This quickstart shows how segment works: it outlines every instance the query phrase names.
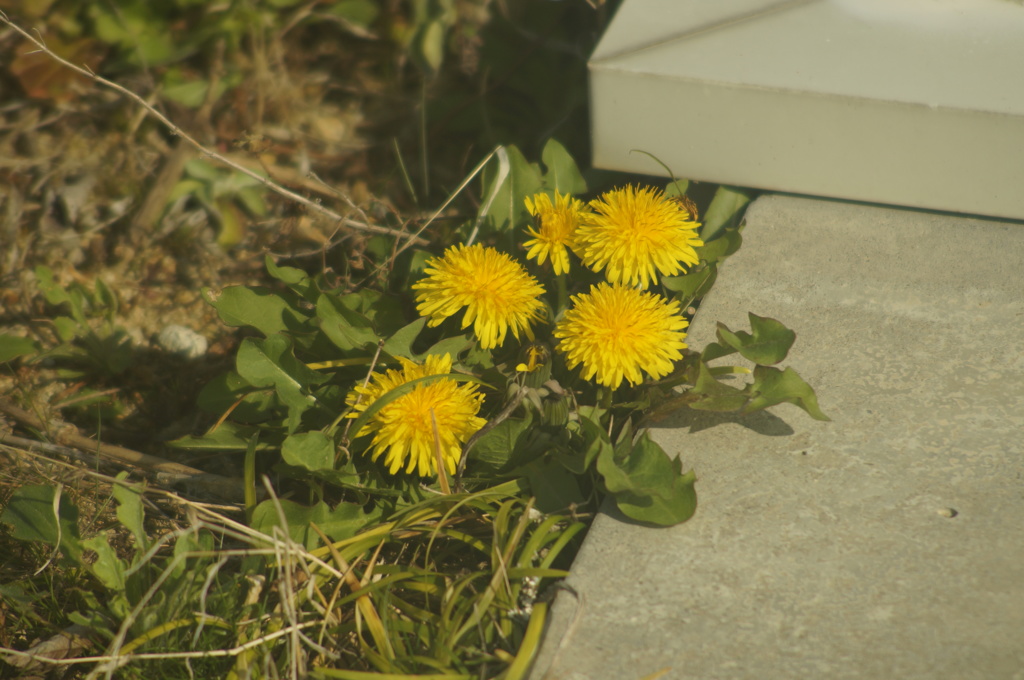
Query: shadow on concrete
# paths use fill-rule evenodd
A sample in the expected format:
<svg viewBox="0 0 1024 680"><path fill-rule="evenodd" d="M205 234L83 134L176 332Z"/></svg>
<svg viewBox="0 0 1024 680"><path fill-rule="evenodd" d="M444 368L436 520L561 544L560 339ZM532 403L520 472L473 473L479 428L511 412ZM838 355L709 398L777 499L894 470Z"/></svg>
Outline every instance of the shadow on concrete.
<svg viewBox="0 0 1024 680"><path fill-rule="evenodd" d="M745 415L733 412L720 413L716 412L699 411L688 408L684 408L675 413L649 425L653 429L681 429L686 428L691 434L709 429L723 424L734 423L760 434L768 436L789 436L795 433L794 429L787 423L775 414L763 411Z"/></svg>

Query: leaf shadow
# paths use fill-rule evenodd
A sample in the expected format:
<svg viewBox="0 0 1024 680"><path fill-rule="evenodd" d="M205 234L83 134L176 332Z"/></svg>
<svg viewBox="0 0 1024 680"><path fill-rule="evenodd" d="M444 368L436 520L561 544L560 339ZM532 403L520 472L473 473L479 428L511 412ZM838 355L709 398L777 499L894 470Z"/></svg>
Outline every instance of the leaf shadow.
<svg viewBox="0 0 1024 680"><path fill-rule="evenodd" d="M736 412L722 412L702 411L689 408L682 408L648 426L654 429L687 429L691 434L729 423L737 424L764 436L789 436L795 434L794 429L780 417L767 411L760 411L748 414L743 414Z"/></svg>

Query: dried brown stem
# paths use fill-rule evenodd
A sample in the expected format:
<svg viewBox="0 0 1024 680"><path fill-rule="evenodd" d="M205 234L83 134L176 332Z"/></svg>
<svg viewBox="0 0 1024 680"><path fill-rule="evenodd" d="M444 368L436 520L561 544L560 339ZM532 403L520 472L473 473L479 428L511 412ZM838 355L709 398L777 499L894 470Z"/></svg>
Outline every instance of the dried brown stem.
<svg viewBox="0 0 1024 680"><path fill-rule="evenodd" d="M204 472L200 470L119 446L102 443L83 436L70 424L63 424L53 436L57 445L38 442L0 432L0 443L50 454L57 454L79 459L83 457L78 452L120 465L141 469L157 482L168 485L185 484L223 499L238 502L244 501L243 481ZM16 420L24 427L41 432L51 429L32 413L5 401L0 401L0 412ZM65 447L74 451L65 451Z"/></svg>

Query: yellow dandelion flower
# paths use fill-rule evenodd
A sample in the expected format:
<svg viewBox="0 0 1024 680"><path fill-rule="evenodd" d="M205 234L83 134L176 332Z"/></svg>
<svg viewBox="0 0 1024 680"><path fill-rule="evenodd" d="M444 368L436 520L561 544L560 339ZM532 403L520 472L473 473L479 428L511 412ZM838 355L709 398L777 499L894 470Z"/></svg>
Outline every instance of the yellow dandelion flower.
<svg viewBox="0 0 1024 680"><path fill-rule="evenodd" d="M404 466L407 473L415 472L421 476L434 476L438 474L435 450L435 421L442 459L449 474L454 474L461 456L462 445L487 422L477 415L484 399L475 384L459 383L448 377L419 385L381 408L355 436L374 435L371 446L373 461L386 453L385 463L392 475ZM345 401L355 409L348 417L355 419L382 396L397 387L425 376L450 374L452 362L450 355L427 355L424 365L399 357L403 369L373 373L368 385L355 387Z"/></svg>
<svg viewBox="0 0 1024 680"><path fill-rule="evenodd" d="M704 245L695 232L700 225L692 219L690 212L678 202L666 197L660 190L628 186L604 194L590 203L593 212L587 216L575 234L577 249L584 263L596 272L604 270L608 281L647 288L657 278L656 269L663 275L676 275L686 270L685 265L694 265L700 262L694 248Z"/></svg>
<svg viewBox="0 0 1024 680"><path fill-rule="evenodd" d="M673 362L682 358L681 350L688 346L683 342L688 321L681 315L678 301L668 301L655 294L624 286L602 283L591 288L589 293L572 296L573 307L567 310L554 331L554 336L559 339L558 350L565 354L569 369L583 364L582 375L587 381L595 377L598 384L617 389L625 378L634 386L642 381L641 370L656 379L669 374L673 368Z"/></svg>
<svg viewBox="0 0 1024 680"><path fill-rule="evenodd" d="M428 326L436 326L465 307L466 311L462 323L462 329L472 324L474 332L484 350L502 345L510 328L517 340L522 330L531 341L534 337L531 326L533 322L540 320L543 306L538 297L544 293L543 287L517 262L507 255L491 248L476 244L471 246L460 245L449 248L441 258L434 258L427 263L426 277L411 287L416 290L417 310L422 316L429 317Z"/></svg>
<svg viewBox="0 0 1024 680"><path fill-rule="evenodd" d="M533 238L523 244L528 248L527 259L536 259L541 266L550 257L555 275L561 275L569 272L569 258L567 250L575 250L574 234L586 209L583 203L567 194L563 195L556 192L554 204L547 193L539 193L532 198L525 198L525 204L528 212L536 218L539 225L539 231L527 226L527 231Z"/></svg>

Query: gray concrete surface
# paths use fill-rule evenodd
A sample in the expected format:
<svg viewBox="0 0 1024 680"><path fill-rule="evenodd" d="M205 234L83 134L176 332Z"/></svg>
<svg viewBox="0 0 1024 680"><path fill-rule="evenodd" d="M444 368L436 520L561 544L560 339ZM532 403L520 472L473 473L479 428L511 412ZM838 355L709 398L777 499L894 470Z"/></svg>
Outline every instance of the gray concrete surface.
<svg viewBox="0 0 1024 680"><path fill-rule="evenodd" d="M744 247L726 265L691 329L692 347L713 340L716 321L747 329L747 311L779 319L798 332L787 362L814 386L831 423L816 422L792 405L751 416L676 416L662 422L655 438L698 472L699 509L691 522L665 530L636 526L611 513L598 516L567 581L581 596L559 593L532 680L673 678L718 679L998 680L1024 676L1024 224L769 194L749 208Z"/></svg>

